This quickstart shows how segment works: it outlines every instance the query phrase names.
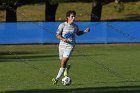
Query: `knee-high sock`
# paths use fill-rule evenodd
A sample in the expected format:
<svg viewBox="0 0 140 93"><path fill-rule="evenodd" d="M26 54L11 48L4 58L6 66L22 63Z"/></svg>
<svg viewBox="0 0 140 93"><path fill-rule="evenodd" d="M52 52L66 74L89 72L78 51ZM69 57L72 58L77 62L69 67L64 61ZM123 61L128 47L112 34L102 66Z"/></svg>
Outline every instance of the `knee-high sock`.
<svg viewBox="0 0 140 93"><path fill-rule="evenodd" d="M60 68L57 76L56 75L56 80L57 80L61 77L63 73L65 68Z"/></svg>
<svg viewBox="0 0 140 93"><path fill-rule="evenodd" d="M64 76L68 76L68 69L66 68L65 67Z"/></svg>

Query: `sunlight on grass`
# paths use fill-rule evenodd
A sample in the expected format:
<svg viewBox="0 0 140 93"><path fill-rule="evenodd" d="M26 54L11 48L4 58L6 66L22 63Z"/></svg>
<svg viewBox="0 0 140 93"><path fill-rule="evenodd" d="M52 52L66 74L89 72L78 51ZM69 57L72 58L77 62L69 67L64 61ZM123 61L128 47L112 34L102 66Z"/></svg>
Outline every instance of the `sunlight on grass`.
<svg viewBox="0 0 140 93"><path fill-rule="evenodd" d="M140 11L139 13L140 7L140 1L136 1L138 2L123 2L124 7L124 11L120 12L120 13L116 11L114 7L115 3L111 3L103 6L102 12L102 16L101 20L139 20L140 18ZM78 2L80 3L60 3L57 10L56 15L56 21L64 21L66 17L65 16L66 12L71 9L76 11L77 12L77 16L76 20L79 21L90 21L91 11L92 7L92 3L84 3ZM19 7L18 6L17 13L17 21L45 21L45 4L40 4L26 5ZM5 11L0 11L0 21L5 21Z"/></svg>
<svg viewBox="0 0 140 93"><path fill-rule="evenodd" d="M41 21L45 20L45 4L35 4L33 5L26 5L18 8L17 13L17 17L18 21Z"/></svg>

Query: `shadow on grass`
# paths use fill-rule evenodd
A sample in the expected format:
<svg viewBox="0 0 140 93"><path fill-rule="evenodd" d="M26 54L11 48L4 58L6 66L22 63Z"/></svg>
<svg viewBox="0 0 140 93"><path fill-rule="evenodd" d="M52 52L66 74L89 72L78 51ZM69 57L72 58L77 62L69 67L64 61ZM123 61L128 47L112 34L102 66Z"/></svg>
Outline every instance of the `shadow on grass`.
<svg viewBox="0 0 140 93"><path fill-rule="evenodd" d="M17 52L11 52L13 53L7 52L0 52L0 62L15 62L20 61L27 60L31 61L29 60L43 59L48 59L48 57L50 61L51 59L54 60L58 60L58 56L59 58L58 54L46 54L48 53L44 54L40 54L39 52L19 52L15 51ZM93 55L84 55L81 54L77 55L72 55L72 57L78 57L89 56L93 56ZM100 53L102 54L94 54L95 57L96 56L104 56L108 54L104 54Z"/></svg>
<svg viewBox="0 0 140 93"><path fill-rule="evenodd" d="M3 93L140 93L140 86L124 86L122 87L104 87L90 88L83 88L69 89L55 89L41 90L26 90L12 91L8 91Z"/></svg>
<svg viewBox="0 0 140 93"><path fill-rule="evenodd" d="M18 51L14 52L16 51L12 52L8 51L2 52L1 50L0 55L0 56L5 55L6 55L19 54L17 55L26 54L35 54L35 52L27 52L21 51L23 52L16 52Z"/></svg>
<svg viewBox="0 0 140 93"><path fill-rule="evenodd" d="M43 58L41 59L47 58L51 58L55 59L55 58L59 56L56 54L52 55L54 54L46 54L48 53L44 54L40 54L39 52L22 52L24 51L20 52L14 51L15 52L11 52L7 51L9 52L5 51L7 52L0 52L0 62L8 62L23 61L24 59L27 60L32 60L39 59Z"/></svg>

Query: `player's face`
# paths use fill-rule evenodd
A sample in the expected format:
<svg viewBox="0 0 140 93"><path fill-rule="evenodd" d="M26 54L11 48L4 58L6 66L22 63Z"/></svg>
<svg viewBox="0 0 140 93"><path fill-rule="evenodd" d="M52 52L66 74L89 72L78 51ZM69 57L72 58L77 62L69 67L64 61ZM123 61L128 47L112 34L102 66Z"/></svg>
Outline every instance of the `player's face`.
<svg viewBox="0 0 140 93"><path fill-rule="evenodd" d="M75 19L75 15L74 14L70 14L70 16L68 18L68 22L73 23Z"/></svg>

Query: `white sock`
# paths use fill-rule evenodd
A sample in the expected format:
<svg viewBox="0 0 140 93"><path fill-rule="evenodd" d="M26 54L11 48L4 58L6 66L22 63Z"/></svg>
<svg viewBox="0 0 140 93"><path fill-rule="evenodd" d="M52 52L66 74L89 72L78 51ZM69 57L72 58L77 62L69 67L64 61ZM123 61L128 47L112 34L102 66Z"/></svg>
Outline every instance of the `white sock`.
<svg viewBox="0 0 140 93"><path fill-rule="evenodd" d="M57 76L56 79L57 80L60 78L63 73L65 68L60 68Z"/></svg>

